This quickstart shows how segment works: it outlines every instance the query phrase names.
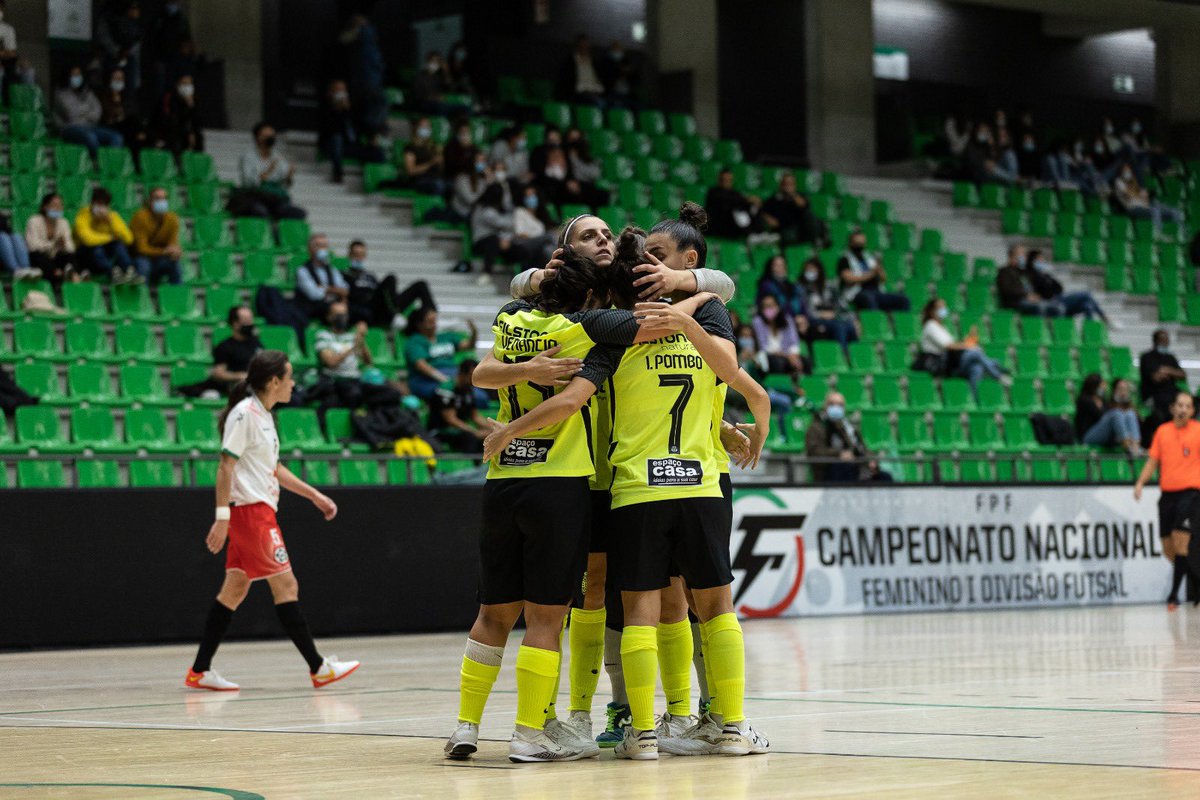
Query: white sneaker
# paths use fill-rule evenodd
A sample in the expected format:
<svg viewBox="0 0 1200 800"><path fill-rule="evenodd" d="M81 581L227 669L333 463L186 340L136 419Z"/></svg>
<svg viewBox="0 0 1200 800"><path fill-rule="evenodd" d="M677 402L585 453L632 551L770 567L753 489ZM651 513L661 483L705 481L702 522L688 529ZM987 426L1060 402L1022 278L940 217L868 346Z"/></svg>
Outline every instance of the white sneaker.
<svg viewBox="0 0 1200 800"><path fill-rule="evenodd" d="M146 279L133 267L126 268L126 282L131 285L140 285L145 283Z"/></svg>
<svg viewBox="0 0 1200 800"><path fill-rule="evenodd" d="M653 730L643 731L636 730L632 725L625 729L624 739L615 747L615 757L633 760L658 760L658 738Z"/></svg>
<svg viewBox="0 0 1200 800"><path fill-rule="evenodd" d="M510 761L518 763L569 761L579 760L587 757L580 748L554 741L545 731L519 727L514 733L510 741L509 754Z"/></svg>
<svg viewBox="0 0 1200 800"><path fill-rule="evenodd" d="M696 724L677 737L669 739L660 739L660 749L664 752L679 756L714 755L720 752L719 741L724 729L707 713L698 718Z"/></svg>
<svg viewBox="0 0 1200 800"><path fill-rule="evenodd" d="M185 678L185 685L192 688L223 692L236 691L240 689L239 685L225 679L212 669L199 674L190 668Z"/></svg>
<svg viewBox="0 0 1200 800"><path fill-rule="evenodd" d="M42 270L35 268L23 268L15 271L13 276L14 280L20 281L23 280L39 280L42 276Z"/></svg>
<svg viewBox="0 0 1200 800"><path fill-rule="evenodd" d="M597 757L601 750L590 734L590 721L585 735L581 735L580 729L558 719L546 721L544 728L544 732L551 740L560 745L567 748L580 750L585 758Z"/></svg>
<svg viewBox="0 0 1200 800"><path fill-rule="evenodd" d="M477 724L466 722L460 722L458 726L444 747L444 753L446 758L454 760L465 760L477 751L479 728Z"/></svg>
<svg viewBox="0 0 1200 800"><path fill-rule="evenodd" d="M589 712L585 711L571 711L568 718L563 724L581 741L585 741L594 742L592 721Z"/></svg>
<svg viewBox="0 0 1200 800"><path fill-rule="evenodd" d="M113 267L111 271L111 278L110 276L111 285L116 286L127 284L126 271L120 267Z"/></svg>
<svg viewBox="0 0 1200 800"><path fill-rule="evenodd" d="M659 717L655 730L660 750L672 753L673 743L699 722L698 718L694 716L685 717L675 715L667 712Z"/></svg>
<svg viewBox="0 0 1200 800"><path fill-rule="evenodd" d="M770 748L769 742L765 736L754 730L745 719L737 723L730 723L725 725L718 740L718 754L736 756L752 754L764 754L769 752Z"/></svg>
<svg viewBox="0 0 1200 800"><path fill-rule="evenodd" d="M313 687L318 688L340 680L348 676L360 666L360 661L339 662L336 654L325 658L319 670L311 676Z"/></svg>

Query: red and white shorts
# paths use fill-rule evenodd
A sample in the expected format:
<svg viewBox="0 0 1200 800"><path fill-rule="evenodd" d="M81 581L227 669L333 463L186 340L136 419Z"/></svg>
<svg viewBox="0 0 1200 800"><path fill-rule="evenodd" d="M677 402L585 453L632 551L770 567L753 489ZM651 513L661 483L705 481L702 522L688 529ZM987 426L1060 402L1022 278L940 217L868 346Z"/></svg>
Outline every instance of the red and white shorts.
<svg viewBox="0 0 1200 800"><path fill-rule="evenodd" d="M240 570L251 580L258 580L291 571L290 560L276 518L275 511L264 502L249 505L232 507L228 532L226 570Z"/></svg>

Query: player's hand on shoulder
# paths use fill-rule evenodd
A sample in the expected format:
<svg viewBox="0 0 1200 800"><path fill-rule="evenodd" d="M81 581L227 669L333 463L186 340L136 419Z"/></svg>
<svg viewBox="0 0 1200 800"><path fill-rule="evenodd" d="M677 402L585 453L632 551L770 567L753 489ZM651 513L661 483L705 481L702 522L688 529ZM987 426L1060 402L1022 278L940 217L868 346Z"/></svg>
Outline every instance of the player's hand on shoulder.
<svg viewBox="0 0 1200 800"><path fill-rule="evenodd" d="M677 308L668 303L660 302L642 302L635 305L634 310L634 316L642 327L652 330L675 332L682 331L691 318Z"/></svg>
<svg viewBox="0 0 1200 800"><path fill-rule="evenodd" d="M583 363L582 359L572 358L558 358L554 356L561 350L561 345L557 345L531 358L525 365L529 381L536 384L547 386L566 386L572 377L576 375L581 370Z"/></svg>
<svg viewBox="0 0 1200 800"><path fill-rule="evenodd" d="M652 254L646 253L647 263L636 266L633 272L642 276L634 281L634 286L640 289L639 297L644 300L655 300L678 289L682 273L677 270L673 270L664 264Z"/></svg>
<svg viewBox="0 0 1200 800"><path fill-rule="evenodd" d="M483 462L491 460L506 448L511 440L511 436L506 433L506 427L493 419L487 417L486 422L489 432L484 440Z"/></svg>

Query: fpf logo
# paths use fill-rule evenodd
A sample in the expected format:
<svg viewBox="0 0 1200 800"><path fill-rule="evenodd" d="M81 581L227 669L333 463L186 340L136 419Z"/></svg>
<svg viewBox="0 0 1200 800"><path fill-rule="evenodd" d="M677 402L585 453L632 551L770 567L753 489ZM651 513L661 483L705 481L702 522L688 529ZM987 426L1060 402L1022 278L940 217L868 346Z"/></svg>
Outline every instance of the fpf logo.
<svg viewBox="0 0 1200 800"><path fill-rule="evenodd" d="M801 587L804 574L804 538L800 533L807 515L745 515L736 528L745 532L732 563L733 569L744 573L733 600L736 611L746 618L771 618L780 616L793 604ZM761 552L759 546L764 534L773 531L795 532L793 536L786 540L789 546L794 542L797 556L795 573L779 601L765 608L738 605L747 595L770 598L777 594L777 590L787 579L782 573L790 546L780 552L774 548ZM772 543L783 537L767 536Z"/></svg>

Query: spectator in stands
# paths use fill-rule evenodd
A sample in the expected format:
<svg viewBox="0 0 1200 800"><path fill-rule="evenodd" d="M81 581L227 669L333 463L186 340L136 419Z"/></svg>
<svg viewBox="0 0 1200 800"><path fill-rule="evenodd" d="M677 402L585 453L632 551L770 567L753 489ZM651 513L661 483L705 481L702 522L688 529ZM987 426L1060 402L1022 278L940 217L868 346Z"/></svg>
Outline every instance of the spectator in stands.
<svg viewBox="0 0 1200 800"><path fill-rule="evenodd" d="M304 210L292 204L288 190L294 180L295 168L285 156L276 150L277 138L275 128L267 122L259 122L252 128L256 146L241 156L239 164L240 187L229 202L230 211L236 216L252 216L279 219L303 219L307 216Z"/></svg>
<svg viewBox="0 0 1200 800"><path fill-rule="evenodd" d="M74 234L78 244L81 268L87 273L110 276L113 284L143 283L144 279L135 269L127 248L133 241L132 233L118 212L111 208L112 196L105 187L96 187L92 192L90 204L81 209L75 217Z"/></svg>
<svg viewBox="0 0 1200 800"><path fill-rule="evenodd" d="M1139 356L1140 385L1139 390L1141 400L1150 402L1153 409L1149 421L1152 431L1171 418L1171 406L1180 390L1179 385L1186 381L1187 377L1179 362L1170 349L1170 333L1164 329L1154 330L1152 341L1152 348Z"/></svg>
<svg viewBox="0 0 1200 800"><path fill-rule="evenodd" d="M1070 188L1075 186L1077 182L1077 175L1071 143L1064 139L1060 139L1051 147L1042 160L1042 179L1052 184L1057 188Z"/></svg>
<svg viewBox="0 0 1200 800"><path fill-rule="evenodd" d="M3 93L3 97L8 97L8 87L20 81L17 65L18 53L18 45L16 32L14 26L2 20L7 9L5 0L0 0L0 76L3 80L0 84L0 89Z"/></svg>
<svg viewBox="0 0 1200 800"><path fill-rule="evenodd" d="M1161 147L1150 142L1139 117L1134 117L1131 121L1127 131L1121 135L1121 140L1127 154L1137 173L1139 180L1144 183L1147 177L1151 172L1160 173L1167 171L1171 168L1171 159L1164 154Z"/></svg>
<svg viewBox="0 0 1200 800"><path fill-rule="evenodd" d="M420 117L413 123L413 139L404 147L403 156L405 175L411 188L424 194L441 196L446 193L448 185L443 175L443 159L442 148L432 138L432 126L429 117Z"/></svg>
<svg viewBox="0 0 1200 800"><path fill-rule="evenodd" d="M1150 219L1156 232L1160 230L1164 221L1175 223L1183 222L1184 217L1181 211L1151 198L1148 192L1139 182L1132 165L1126 161L1122 166L1114 185L1114 196L1119 206L1133 219Z"/></svg>
<svg viewBox="0 0 1200 800"><path fill-rule="evenodd" d="M161 187L153 187L144 206L135 213L130 222L130 226L134 241L135 261L139 273L143 279L154 285L164 278L174 286L182 283L179 261L182 255L179 239L180 223L178 215L169 210L168 192Z"/></svg>
<svg viewBox="0 0 1200 800"><path fill-rule="evenodd" d="M762 229L762 222L758 217L761 204L758 198L740 192L734 188L733 172L726 167L719 172L717 185L707 191L704 207L708 213L709 225L707 233L716 238L743 238Z"/></svg>
<svg viewBox="0 0 1200 800"><path fill-rule="evenodd" d="M1110 404L1104 401L1105 383L1100 373L1092 373L1085 377L1076 401L1075 426L1076 435L1081 443L1094 446L1109 447L1121 446L1134 457L1141 457L1140 441L1141 437L1140 422L1133 406L1133 387L1129 381L1119 378L1113 384Z"/></svg>
<svg viewBox="0 0 1200 800"><path fill-rule="evenodd" d="M566 149L562 147L553 147L546 151L544 164L540 169L535 169L533 182L538 188L540 193L548 202L558 206L565 204L583 204L594 208L607 202L607 194L602 191L593 183L587 182L576 177Z"/></svg>
<svg viewBox="0 0 1200 800"><path fill-rule="evenodd" d="M436 433L439 439L456 452L481 453L483 448L482 443L489 431L486 419L479 409L471 377L477 362L468 358L459 364L455 375L453 391L439 388L429 397L429 411L430 429Z"/></svg>
<svg viewBox="0 0 1200 800"><path fill-rule="evenodd" d="M213 364L210 374L210 379L222 395L227 395L236 383L245 379L250 361L263 347L258 337L253 312L247 305L237 305L229 309L227 320L230 330L230 336L219 342L213 349Z"/></svg>
<svg viewBox="0 0 1200 800"><path fill-rule="evenodd" d="M488 164L486 154L477 151L471 172L461 173L454 178L449 208L455 222L469 222L474 208L486 188L494 182L494 176Z"/></svg>
<svg viewBox="0 0 1200 800"><path fill-rule="evenodd" d="M1115 324L1107 317L1090 292L1082 291L1066 293L1062 284L1053 276L1051 266L1044 258L1040 250L1033 249L1028 252L1025 262L1025 272L1036 294L1046 301L1057 304L1060 310L1050 316L1074 316L1083 315L1090 319L1100 319L1111 327Z"/></svg>
<svg viewBox="0 0 1200 800"><path fill-rule="evenodd" d="M979 346L978 331L973 326L965 338L959 342L944 324L949 316L949 309L941 298L934 298L927 302L922 313L922 329L920 347L924 362L931 373L967 378L973 394L978 394L978 386L985 375L1006 385L1012 384L1000 364L985 354Z"/></svg>
<svg viewBox="0 0 1200 800"><path fill-rule="evenodd" d="M70 224L65 218L62 196L52 192L42 198L38 213L30 216L26 223L25 240L29 252L31 265L35 268L56 287L66 280L75 280L80 277L75 268L75 245Z"/></svg>
<svg viewBox="0 0 1200 800"><path fill-rule="evenodd" d="M1036 292L1029 272L1025 269L1026 251L1023 246L1013 245L1009 250L1007 265L998 271L996 278L996 287L999 304L1001 308L1014 310L1024 315L1053 317L1062 315L1063 310L1061 304L1044 298Z"/></svg>
<svg viewBox="0 0 1200 800"><path fill-rule="evenodd" d="M457 94L475 95L472 79L468 48L463 40L458 40L451 48L449 57L446 63L447 75L450 91Z"/></svg>
<svg viewBox="0 0 1200 800"><path fill-rule="evenodd" d="M357 127L352 113L350 95L345 82L341 80L330 81L321 111L318 140L319 149L332 163L332 178L334 183L341 183L344 175L344 159L348 157L364 162L377 163L384 161L384 152L369 132L364 137Z"/></svg>
<svg viewBox="0 0 1200 800"><path fill-rule="evenodd" d="M442 384L449 382L456 367L455 359L456 353L474 350L477 333L472 322L467 321L468 333L466 337L450 332L438 332L438 315L436 310L422 308L409 317L408 338L405 347L405 357L409 370L409 386L414 395L428 401Z"/></svg>
<svg viewBox="0 0 1200 800"><path fill-rule="evenodd" d="M95 41L100 45L105 57L104 67L106 71L116 68L124 70L129 77L130 88L136 92L141 86L141 54L144 31L139 0L119 0L110 4L108 11L100 16L96 29Z"/></svg>
<svg viewBox="0 0 1200 800"><path fill-rule="evenodd" d="M527 146L527 135L523 127L518 124L505 129L491 147L488 158L491 163L503 162L509 180L514 189L527 184L532 180L532 173L530 169L530 156Z"/></svg>
<svg viewBox="0 0 1200 800"><path fill-rule="evenodd" d="M760 214L766 229L779 233L784 244L801 243L816 243L821 235L821 224L811 209L807 196L797 191L795 175L791 171L783 173L777 191L763 203Z"/></svg>
<svg viewBox="0 0 1200 800"><path fill-rule="evenodd" d="M573 52L564 69L565 81L568 90L565 97L571 101L579 104L602 105L605 88L600 80L593 60L589 41L586 35L580 33L576 38Z"/></svg>
<svg viewBox="0 0 1200 800"><path fill-rule="evenodd" d="M1022 131L1019 150L1017 154L1018 169L1021 179L1028 181L1034 181L1040 178L1042 170L1042 155L1038 147L1035 134L1031 130Z"/></svg>
<svg viewBox="0 0 1200 800"><path fill-rule="evenodd" d="M398 291L395 275L389 275L380 280L368 269L367 260L368 251L365 242L356 239L349 244L349 269L345 276L349 286L348 305L352 322L366 322L370 327L397 328L403 327L403 316L414 302L420 302L421 308L437 308L426 280L419 280Z"/></svg>
<svg viewBox="0 0 1200 800"><path fill-rule="evenodd" d="M496 261L502 256L510 257L515 235L514 215L512 210L504 207L504 190L498 182L489 181L471 211L470 224L473 251L483 258L483 273L479 279L480 285L489 285L491 281L489 276L493 273ZM538 260L532 266L547 263Z"/></svg>
<svg viewBox="0 0 1200 800"><path fill-rule="evenodd" d="M757 311L752 324L755 332L760 362L764 372L788 374L795 376L803 373L804 367L801 356L799 334L792 316L784 310L772 294L763 294L757 301Z"/></svg>
<svg viewBox="0 0 1200 800"><path fill-rule="evenodd" d="M349 285L341 272L332 266L328 240L325 234L315 233L309 236L308 245L309 259L298 268L296 279L295 306L311 319L323 320L328 317L330 304L346 300L350 294Z"/></svg>
<svg viewBox="0 0 1200 800"><path fill-rule="evenodd" d="M178 0L169 0L163 4L161 12L153 21L151 31L145 42L147 51L146 56L151 68L148 70L149 82L147 97L157 101L163 96L180 75L174 69L183 44L191 39L190 23Z"/></svg>
<svg viewBox="0 0 1200 800"><path fill-rule="evenodd" d="M1007 184L1015 184L1019 179L1019 161L1013 146L1011 136L1006 128L998 128L995 151L997 161L990 172L993 178Z"/></svg>
<svg viewBox="0 0 1200 800"><path fill-rule="evenodd" d="M946 116L943 126L943 131L949 153L953 158L962 158L971 140L971 130L974 124L962 113L954 113Z"/></svg>
<svg viewBox="0 0 1200 800"><path fill-rule="evenodd" d="M850 234L848 249L838 261L837 268L844 304L861 310L906 311L910 309L910 302L907 296L883 291L887 277L880 260L866 250L866 237L863 231L857 229Z"/></svg>
<svg viewBox="0 0 1200 800"><path fill-rule="evenodd" d="M356 122L359 130L369 136L381 134L386 130L388 105L384 85L384 75L385 65L376 28L364 14L355 14L349 18L347 26L339 35L339 42L343 47L344 63L353 105L358 115Z"/></svg>
<svg viewBox="0 0 1200 800"><path fill-rule="evenodd" d="M756 302L768 295L774 297L778 305L793 317L802 313L805 302L804 291L791 280L787 262L783 255L776 253L768 258L764 265L757 287Z"/></svg>
<svg viewBox="0 0 1200 800"><path fill-rule="evenodd" d="M747 323L738 323L734 329L737 340L737 349L739 364L745 369L752 371L757 368L758 352L757 338L753 326Z"/></svg>
<svg viewBox="0 0 1200 800"><path fill-rule="evenodd" d="M444 117L451 111L455 110L446 105L442 97L450 91L449 80L445 61L440 51L430 51L427 55L423 69L412 80L412 104L425 113Z"/></svg>
<svg viewBox="0 0 1200 800"><path fill-rule="evenodd" d="M975 127L971 142L967 147L965 153L965 162L970 179L980 184L994 179L992 173L996 165L996 154L991 129L986 123L981 123Z"/></svg>
<svg viewBox="0 0 1200 800"><path fill-rule="evenodd" d="M443 164L446 177L451 180L456 179L458 175L471 172L477 160L478 149L474 143L470 123L466 120L460 120L454 125L451 140L447 143L443 153L444 160Z"/></svg>
<svg viewBox="0 0 1200 800"><path fill-rule="evenodd" d="M325 319L327 326L318 331L314 345L322 377L328 385L330 391L322 405L323 410L332 407L357 408L362 405L397 405L401 399L398 391L389 385L364 380L363 367L371 367L374 359L366 342L368 327L365 322L359 322L351 328L348 306L344 300L336 300L329 305Z"/></svg>
<svg viewBox="0 0 1200 800"><path fill-rule="evenodd" d="M0 213L0 268L10 273L14 280L37 280L41 278L42 274L41 270L32 267L29 252L24 237L21 233L12 231L12 217L6 213Z"/></svg>
<svg viewBox="0 0 1200 800"><path fill-rule="evenodd" d="M157 125L157 135L163 146L179 157L184 151L204 152L203 132L197 113L195 99L195 86L192 76L186 74L179 77L173 89L163 97Z"/></svg>
<svg viewBox="0 0 1200 800"><path fill-rule="evenodd" d="M128 88L124 70L115 69L110 74L108 83L101 95L101 126L119 132L124 142L130 149L135 161L142 147L146 145L146 127L137 110L136 96L132 88Z"/></svg>
<svg viewBox="0 0 1200 800"><path fill-rule="evenodd" d="M844 351L848 351L848 344L859 339L858 328L853 317L844 313L838 293L833 287L827 286L824 268L820 260L814 257L806 261L801 270L797 284L804 297L804 311L807 321L807 339L832 339L838 341Z"/></svg>
<svg viewBox="0 0 1200 800"><path fill-rule="evenodd" d="M520 262L536 266L550 262L557 240L554 230L556 223L550 216L535 186L530 185L524 188L521 195L521 203L514 207L514 237L513 244L518 250Z"/></svg>
<svg viewBox="0 0 1200 800"><path fill-rule="evenodd" d="M844 396L834 390L825 396L822 410L816 414L806 433L805 450L807 457L815 459L839 459L836 463L811 464L811 468L814 482L855 482L859 481L892 482L892 475L880 469L863 442L856 429L847 418L846 402Z"/></svg>
<svg viewBox="0 0 1200 800"><path fill-rule="evenodd" d="M607 56L594 64L600 81L604 88L604 103L611 108L631 108L633 104L633 88L639 84L637 68L630 60L620 41L614 39L610 44Z"/></svg>
<svg viewBox="0 0 1200 800"><path fill-rule="evenodd" d="M99 99L85 84L82 70L77 65L70 69L67 85L56 91L54 99L55 108L54 116L62 138L66 141L86 146L94 161L99 147L121 147L125 143L122 135L117 131L100 125L102 109Z"/></svg>
<svg viewBox="0 0 1200 800"><path fill-rule="evenodd" d="M572 127L566 132L564 148L567 154L569 178L567 186L572 196L580 198L571 202L581 202L595 208L608 202L609 196L596 186L602 175L602 167L592 154L590 143L580 128ZM576 191L571 186L579 186Z"/></svg>

